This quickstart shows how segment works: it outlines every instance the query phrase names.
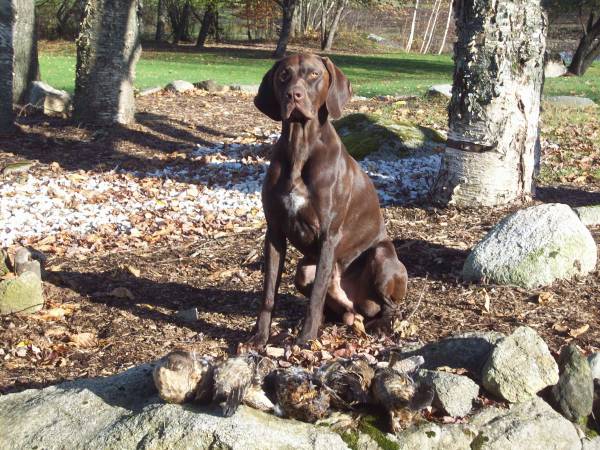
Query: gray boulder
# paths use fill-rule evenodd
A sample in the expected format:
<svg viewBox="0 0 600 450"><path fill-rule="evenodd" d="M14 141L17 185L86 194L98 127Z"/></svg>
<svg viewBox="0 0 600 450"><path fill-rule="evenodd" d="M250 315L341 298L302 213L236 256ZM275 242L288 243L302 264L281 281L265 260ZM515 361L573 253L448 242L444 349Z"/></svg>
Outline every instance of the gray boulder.
<svg viewBox="0 0 600 450"><path fill-rule="evenodd" d="M528 288L546 286L557 280L586 275L595 269L597 258L597 247L589 230L585 227L571 208L563 204L543 204L518 211L505 218L488 233L473 249L467 258L463 267L463 278L471 281L486 280L493 283L516 285Z"/></svg>
<svg viewBox="0 0 600 450"><path fill-rule="evenodd" d="M432 388L434 393L433 406L443 411L446 415L454 417L464 417L470 413L474 402L479 393L479 386L468 377L447 372L424 370L420 370L417 374L416 379L428 386Z"/></svg>
<svg viewBox="0 0 600 450"><path fill-rule="evenodd" d="M372 33L367 36L367 39L378 43L382 42L386 40L384 37Z"/></svg>
<svg viewBox="0 0 600 450"><path fill-rule="evenodd" d="M437 97L452 98L452 84L440 84L438 85L434 85L429 88L426 94L433 97Z"/></svg>
<svg viewBox="0 0 600 450"><path fill-rule="evenodd" d="M49 85L41 81L34 81L31 86L29 96L29 103L42 111L47 115L54 115L63 116L69 114L71 107L71 96L65 91L56 89Z"/></svg>
<svg viewBox="0 0 600 450"><path fill-rule="evenodd" d="M594 379L600 380L600 352L597 352L592 354L588 357L588 361L590 366L592 377Z"/></svg>
<svg viewBox="0 0 600 450"><path fill-rule="evenodd" d="M143 365L111 377L74 381L39 390L33 389L14 394L0 396L0 448L91 449L167 449L171 448L224 449L347 449L340 436L325 428L283 419L242 406L232 418L223 418L216 409L166 404L158 398L152 380L150 365Z"/></svg>
<svg viewBox="0 0 600 450"><path fill-rule="evenodd" d="M191 83L187 81L183 80L174 80L165 87L165 90L180 93L182 93L195 89L194 85Z"/></svg>
<svg viewBox="0 0 600 450"><path fill-rule="evenodd" d="M397 448L401 450L463 450L472 449L471 444L477 435L477 430L469 425L458 425L454 424L450 425L441 425L434 423L425 423L410 428L397 434Z"/></svg>
<svg viewBox="0 0 600 450"><path fill-rule="evenodd" d="M592 439L590 439L586 438L582 439L582 450L600 450L600 437L596 437Z"/></svg>
<svg viewBox="0 0 600 450"><path fill-rule="evenodd" d="M18 276L0 281L0 314L23 313L33 313L42 309L44 302L42 284L39 274L31 271L26 271Z"/></svg>
<svg viewBox="0 0 600 450"><path fill-rule="evenodd" d="M425 363L420 367L432 370L445 366L457 369L463 368L468 370L477 379L481 379L481 372L490 355L494 348L495 344L506 336L498 332L470 332L446 338L442 340L422 345L405 346L399 354L398 359L404 359L416 356L423 356Z"/></svg>
<svg viewBox="0 0 600 450"><path fill-rule="evenodd" d="M520 402L528 400L545 387L556 384L559 378L559 372L558 367L546 344L534 330L528 327L519 327L510 335L497 343L488 360L483 370L483 387L493 394L510 402Z"/></svg>
<svg viewBox="0 0 600 450"><path fill-rule="evenodd" d="M237 85L233 85L229 86L230 90L235 91L243 92L256 95L258 92L259 85L249 85L235 84Z"/></svg>
<svg viewBox="0 0 600 450"><path fill-rule="evenodd" d="M600 225L600 205L593 205L589 206L585 206L579 207L574 208L574 210L584 225L589 226L593 226Z"/></svg>
<svg viewBox="0 0 600 450"><path fill-rule="evenodd" d="M397 434L397 448L404 450L512 450L581 450L581 442L574 425L559 414L540 398L536 397L528 401L512 405L507 409L494 407L485 409L476 414L465 424L440 425L435 423L426 423L412 427Z"/></svg>
<svg viewBox="0 0 600 450"><path fill-rule="evenodd" d="M205 91L213 93L222 92L229 90L229 87L218 84L216 81L212 80L205 80L200 82L194 83L194 86L199 89L205 90Z"/></svg>
<svg viewBox="0 0 600 450"><path fill-rule="evenodd" d="M579 351L575 345L572 344L563 348L560 355L559 360L560 377L557 384L552 389L552 396L554 403L559 411L568 419L574 422L577 422L591 414L592 410L594 391L593 380L591 370L587 360Z"/></svg>
<svg viewBox="0 0 600 450"><path fill-rule="evenodd" d="M392 121L373 115L358 113L354 113L332 122L348 151L353 157L359 160L373 153L380 152L398 157L407 156L410 152L421 151L429 151L439 148L443 148L445 137L437 131L430 128L414 125L410 123Z"/></svg>
<svg viewBox="0 0 600 450"><path fill-rule="evenodd" d="M484 450L577 450L581 449L581 442L574 425L551 408L548 404L537 396L528 401L511 405L509 409L489 408L473 416L470 425L478 430L478 434L471 444L471 449Z"/></svg>
<svg viewBox="0 0 600 450"><path fill-rule="evenodd" d="M562 60L556 59L551 59L546 62L544 72L546 78L555 78L563 76L567 73L567 67Z"/></svg>
<svg viewBox="0 0 600 450"><path fill-rule="evenodd" d="M549 96L544 98L544 100L554 105L577 109L594 108L597 106L595 102L592 99L584 97L568 96Z"/></svg>

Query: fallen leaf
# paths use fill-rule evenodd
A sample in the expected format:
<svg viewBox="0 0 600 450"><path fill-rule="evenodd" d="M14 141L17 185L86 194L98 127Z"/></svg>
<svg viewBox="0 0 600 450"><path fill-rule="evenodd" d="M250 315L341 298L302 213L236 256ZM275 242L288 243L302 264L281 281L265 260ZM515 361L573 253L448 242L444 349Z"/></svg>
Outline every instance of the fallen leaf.
<svg viewBox="0 0 600 450"><path fill-rule="evenodd" d="M571 337L576 338L588 331L590 327L589 324L584 324L584 325L578 328L569 330L568 333Z"/></svg>
<svg viewBox="0 0 600 450"><path fill-rule="evenodd" d="M266 355L272 358L279 358L283 357L285 353L284 349L279 347L267 346L265 350Z"/></svg>
<svg viewBox="0 0 600 450"><path fill-rule="evenodd" d="M140 269L137 268L131 265L127 265L126 268L128 272L129 272L136 277L139 277L141 273Z"/></svg>
<svg viewBox="0 0 600 450"><path fill-rule="evenodd" d="M72 334L70 336L70 341L76 346L80 348L88 348L95 347L98 342L96 336L92 333L86 332L82 332L84 333Z"/></svg>
<svg viewBox="0 0 600 450"><path fill-rule="evenodd" d="M365 329L364 324L363 318L360 314L356 314L354 318L354 321L352 326L354 331L361 337L366 337L368 336Z"/></svg>
<svg viewBox="0 0 600 450"><path fill-rule="evenodd" d="M565 325L559 323L555 323L554 325L553 323L552 329L561 334L564 334L568 332L569 328Z"/></svg>
<svg viewBox="0 0 600 450"><path fill-rule="evenodd" d="M544 305L550 303L554 301L554 294L551 292L542 292L537 295L536 302L541 305Z"/></svg>

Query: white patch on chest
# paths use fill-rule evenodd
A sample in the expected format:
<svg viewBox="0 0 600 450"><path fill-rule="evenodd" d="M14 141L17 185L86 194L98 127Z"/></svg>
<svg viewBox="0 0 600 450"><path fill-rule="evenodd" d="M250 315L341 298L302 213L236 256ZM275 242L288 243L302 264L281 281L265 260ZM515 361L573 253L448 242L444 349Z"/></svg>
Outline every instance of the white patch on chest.
<svg viewBox="0 0 600 450"><path fill-rule="evenodd" d="M293 191L283 198L284 205L290 216L296 215L301 208L306 204L306 197L297 192Z"/></svg>

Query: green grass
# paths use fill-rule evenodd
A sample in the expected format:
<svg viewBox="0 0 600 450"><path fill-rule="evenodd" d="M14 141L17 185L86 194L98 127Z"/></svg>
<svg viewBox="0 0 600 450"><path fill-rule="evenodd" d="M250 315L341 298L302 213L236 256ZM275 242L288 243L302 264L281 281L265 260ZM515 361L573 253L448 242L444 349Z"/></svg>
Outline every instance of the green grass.
<svg viewBox="0 0 600 450"><path fill-rule="evenodd" d="M170 49L146 51L137 66L136 87L141 89L154 86L162 86L175 79L181 79L193 82L211 79L223 84L258 84L266 71L273 63L268 51L260 50L213 48L201 53L190 50L174 51ZM449 56L407 54L402 52L373 55L331 55L331 59L342 69L351 80L356 94L367 96L394 94L422 94L433 84L450 83L452 79L453 63ZM74 47L69 45L42 44L40 52L42 79L54 87L72 92L74 84L75 62ZM587 96L600 103L600 63L595 63L583 77L572 77L546 80L545 95L576 95Z"/></svg>

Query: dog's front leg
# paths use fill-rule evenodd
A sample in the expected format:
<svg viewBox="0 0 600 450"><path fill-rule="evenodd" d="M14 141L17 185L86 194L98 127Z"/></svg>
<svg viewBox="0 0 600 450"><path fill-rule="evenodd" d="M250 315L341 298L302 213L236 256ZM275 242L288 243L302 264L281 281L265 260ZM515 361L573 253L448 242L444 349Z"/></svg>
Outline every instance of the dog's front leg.
<svg viewBox="0 0 600 450"><path fill-rule="evenodd" d="M309 340L317 339L319 328L322 324L324 305L326 296L330 283L333 270L335 249L337 241L333 236L328 235L325 238L321 247L316 273L307 313L303 327L297 339L299 345L306 344Z"/></svg>
<svg viewBox="0 0 600 450"><path fill-rule="evenodd" d="M249 341L250 346L258 348L264 347L269 338L272 318L272 314L275 304L276 297L279 286L285 258L286 250L286 241L285 237L277 236L273 231L268 229L266 234L264 254L265 260L264 288L262 301L258 315L255 334Z"/></svg>

